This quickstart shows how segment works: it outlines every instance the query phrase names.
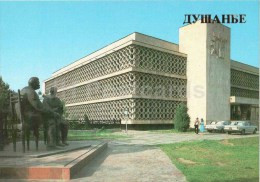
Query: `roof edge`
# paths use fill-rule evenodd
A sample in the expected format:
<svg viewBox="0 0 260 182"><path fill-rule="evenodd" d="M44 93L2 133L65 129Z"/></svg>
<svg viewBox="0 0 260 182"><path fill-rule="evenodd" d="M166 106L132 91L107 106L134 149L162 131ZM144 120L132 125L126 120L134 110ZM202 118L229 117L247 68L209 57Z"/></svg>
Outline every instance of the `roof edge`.
<svg viewBox="0 0 260 182"><path fill-rule="evenodd" d="M176 52L179 52L179 48L178 44L174 43L164 40L147 35L138 32L134 32L130 34L129 34L126 36L113 42L112 43L101 48L67 65L61 68L54 72L53 72L52 76L55 76L60 74L65 71L70 70L87 61L90 61L95 59L101 55L122 45L127 43L127 42L135 40L141 42L148 44L154 44L165 49L169 49Z"/></svg>

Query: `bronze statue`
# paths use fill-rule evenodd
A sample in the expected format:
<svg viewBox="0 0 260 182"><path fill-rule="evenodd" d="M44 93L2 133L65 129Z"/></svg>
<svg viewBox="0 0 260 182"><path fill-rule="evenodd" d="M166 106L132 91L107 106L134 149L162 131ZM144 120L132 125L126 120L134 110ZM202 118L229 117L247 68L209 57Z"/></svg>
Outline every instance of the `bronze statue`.
<svg viewBox="0 0 260 182"><path fill-rule="evenodd" d="M53 115L52 116L52 117L56 117L59 115L54 112L44 107L42 103L40 101L39 97L35 91L36 90L40 88L39 79L36 77L31 77L28 82L28 86L23 88L21 91L21 95L23 95L22 103L23 105L24 121L25 121L24 125L25 131L25 135L27 142L27 149L29 150L30 130L34 130L33 131L35 137L36 145L36 149L38 150L39 129L39 126L42 124L43 120L43 114Z"/></svg>
<svg viewBox="0 0 260 182"><path fill-rule="evenodd" d="M54 112L58 113L59 115L60 116L56 118L50 117L52 116L47 117L48 123L48 146L50 147L54 147L55 145L60 146L68 145L67 141L68 125L68 124L64 118L62 117L63 113L63 105L61 101L57 96L56 98L57 88L55 87L51 87L50 91L50 95L46 96L44 96L43 104ZM60 143L60 140L62 140L62 143Z"/></svg>

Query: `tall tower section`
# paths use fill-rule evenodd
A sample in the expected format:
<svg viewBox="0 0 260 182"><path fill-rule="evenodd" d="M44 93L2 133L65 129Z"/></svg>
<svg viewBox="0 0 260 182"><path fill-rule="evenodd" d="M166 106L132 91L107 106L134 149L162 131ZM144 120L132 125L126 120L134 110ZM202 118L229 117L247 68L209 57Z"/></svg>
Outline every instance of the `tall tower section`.
<svg viewBox="0 0 260 182"><path fill-rule="evenodd" d="M189 114L191 118L191 127L193 127L193 123L196 118L202 118L208 122L214 120L230 120L230 29L222 24L216 23L202 23L198 20L197 22L180 28L179 33L179 51L187 54L187 103L189 110Z"/></svg>

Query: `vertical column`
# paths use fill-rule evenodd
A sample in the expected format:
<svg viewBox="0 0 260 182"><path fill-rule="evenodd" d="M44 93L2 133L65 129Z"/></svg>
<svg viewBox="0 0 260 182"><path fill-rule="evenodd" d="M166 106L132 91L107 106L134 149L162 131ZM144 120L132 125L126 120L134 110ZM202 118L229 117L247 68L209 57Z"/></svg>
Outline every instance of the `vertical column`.
<svg viewBox="0 0 260 182"><path fill-rule="evenodd" d="M198 22L180 28L179 35L179 51L187 54L187 103L189 111L188 111L191 118L191 127L193 127L193 123L197 117L200 119L202 118L207 121L218 120L230 120L230 106L229 102L230 94L230 30L229 28L217 23L213 24L209 24Z"/></svg>
<svg viewBox="0 0 260 182"><path fill-rule="evenodd" d="M206 50L207 44L206 45L207 37L207 29L206 24L195 23L184 27L180 28L179 33L179 51L187 54L187 100L188 112L190 116L191 120L191 127L194 127L194 122L197 117L205 120L206 116L206 77L207 69L206 71L207 52L207 48Z"/></svg>
<svg viewBox="0 0 260 182"><path fill-rule="evenodd" d="M207 69L206 78L206 85L207 89L206 92L207 114L206 119L210 121L211 120L230 120L230 87L231 89L230 82L230 29L222 24L216 23L214 24L207 24L207 58L206 71Z"/></svg>

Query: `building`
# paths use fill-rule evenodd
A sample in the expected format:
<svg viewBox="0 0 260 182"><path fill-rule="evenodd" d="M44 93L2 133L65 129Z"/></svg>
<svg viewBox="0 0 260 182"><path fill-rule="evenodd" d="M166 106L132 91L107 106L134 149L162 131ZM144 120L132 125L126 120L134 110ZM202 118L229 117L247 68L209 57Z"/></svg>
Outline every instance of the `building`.
<svg viewBox="0 0 260 182"><path fill-rule="evenodd" d="M187 104L192 123L198 117L208 121L216 120L245 119L257 122L259 117L259 69L230 59L230 29L222 24L204 24L199 22L181 27L179 31L179 45L152 37L138 33L133 33L85 57L53 73L51 77L43 82L46 94L52 85L58 87L58 97L65 101L70 119L83 119L85 114L92 120L106 120L121 119L123 124L127 120L128 124L172 124L176 107L181 103Z"/></svg>

